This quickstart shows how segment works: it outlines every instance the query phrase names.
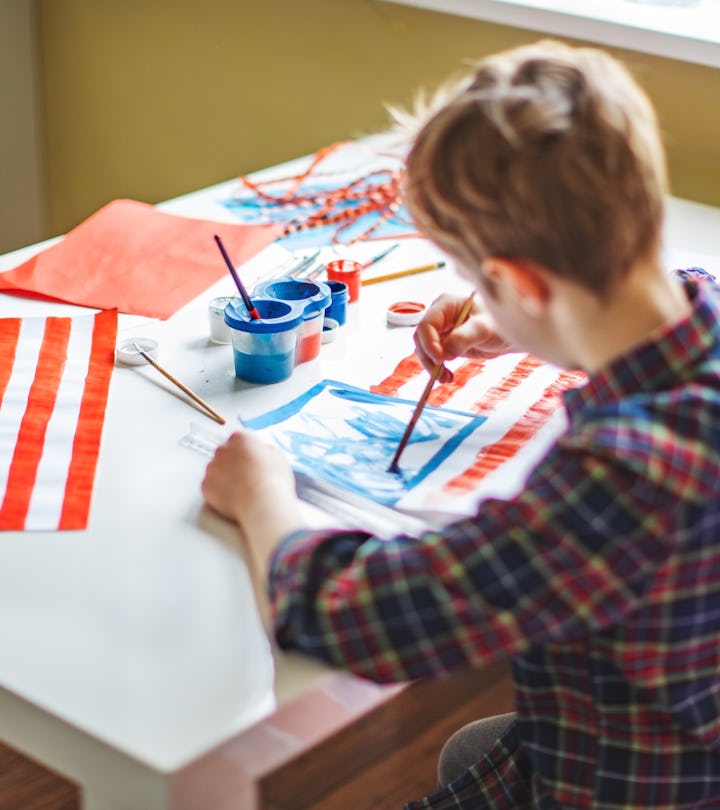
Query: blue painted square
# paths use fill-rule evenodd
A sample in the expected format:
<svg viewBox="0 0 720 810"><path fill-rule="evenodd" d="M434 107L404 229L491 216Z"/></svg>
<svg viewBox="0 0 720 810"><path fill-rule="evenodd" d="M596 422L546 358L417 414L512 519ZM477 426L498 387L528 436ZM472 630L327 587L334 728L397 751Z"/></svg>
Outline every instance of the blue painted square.
<svg viewBox="0 0 720 810"><path fill-rule="evenodd" d="M457 450L468 437L484 423L485 417L445 408L425 407L401 459L401 475L389 474L387 470L416 405L415 401L376 394L332 380L324 380L284 406L246 422L247 427L270 437L291 458L294 469L390 506L423 481Z"/></svg>

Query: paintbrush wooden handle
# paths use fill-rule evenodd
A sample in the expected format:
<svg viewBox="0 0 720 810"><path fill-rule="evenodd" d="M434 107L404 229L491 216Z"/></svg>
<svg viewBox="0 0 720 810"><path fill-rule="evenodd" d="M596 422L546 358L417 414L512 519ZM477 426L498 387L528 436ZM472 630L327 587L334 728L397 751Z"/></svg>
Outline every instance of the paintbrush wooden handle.
<svg viewBox="0 0 720 810"><path fill-rule="evenodd" d="M438 363L432 370L427 384L414 410L387 471L393 473L399 473L399 459L407 444L414 428L428 399L432 389L440 374L444 363ZM468 317L473 301L474 293L473 291L465 302L453 326L453 330L463 323Z"/></svg>
<svg viewBox="0 0 720 810"><path fill-rule="evenodd" d="M225 424L226 420L201 398L173 375L165 369L159 364L136 344L136 348L148 363L195 402L204 408L213 419L221 424Z"/></svg>

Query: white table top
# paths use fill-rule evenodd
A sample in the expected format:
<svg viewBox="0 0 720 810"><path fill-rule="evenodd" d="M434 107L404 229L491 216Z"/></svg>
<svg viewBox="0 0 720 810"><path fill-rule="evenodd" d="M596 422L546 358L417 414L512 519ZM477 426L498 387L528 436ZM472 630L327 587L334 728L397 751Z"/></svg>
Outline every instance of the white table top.
<svg viewBox="0 0 720 810"><path fill-rule="evenodd" d="M192 807L166 790L166 776L183 772L218 748L235 744L247 729L281 705L336 676L322 665L274 651L263 630L250 580L234 529L204 509L200 489L206 458L178 444L193 422L214 425L150 368L117 368L113 373L88 529L78 533L0 533L0 738L78 780L87 788L86 809ZM121 315L119 337L146 335L160 340L162 363L226 417L250 416L276 406L325 377L363 386L377 377L377 344L364 338L370 334L382 339L383 368L411 352L411 330L385 328L387 304L407 296L407 279L364 287L337 342L323 346L320 357L297 368L290 380L271 386L250 386L234 378L231 347L208 342L207 302L213 295L233 292L229 276L165 322ZM720 210L671 199L667 227L668 262L674 264L702 263L720 273L720 247ZM236 220L216 201L234 186L229 182L162 205L165 210L212 219ZM76 308L0 295L0 315L78 312ZM428 302L455 280L451 270L413 276L412 299ZM435 249L415 239L403 245L398 267L435 259ZM344 683L367 704L381 695L381 689L345 677ZM35 246L0 258L0 269L11 268L39 248ZM194 768L193 778L203 779L202 769Z"/></svg>

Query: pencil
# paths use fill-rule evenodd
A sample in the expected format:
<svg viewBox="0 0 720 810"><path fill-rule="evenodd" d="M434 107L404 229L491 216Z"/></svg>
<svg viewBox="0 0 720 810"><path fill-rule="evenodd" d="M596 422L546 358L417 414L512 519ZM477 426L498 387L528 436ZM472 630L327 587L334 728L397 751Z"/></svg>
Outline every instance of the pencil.
<svg viewBox="0 0 720 810"><path fill-rule="evenodd" d="M214 234L214 239L221 253L250 316L254 320L260 320L260 316L251 299L243 283L239 277L219 236Z"/></svg>
<svg viewBox="0 0 720 810"><path fill-rule="evenodd" d="M225 424L226 420L202 399L190 389L159 364L135 342L132 343L137 352L153 367L194 401L205 409L213 419L221 424Z"/></svg>
<svg viewBox="0 0 720 810"><path fill-rule="evenodd" d="M396 474L400 472L399 463L399 459L407 444L435 383L443 367L443 362L437 364L432 370L427 384L413 412L410 420L404 432L397 449L389 466L387 472ZM473 291L465 302L454 324L453 329L455 329L465 321L469 314L472 305L474 293Z"/></svg>
<svg viewBox="0 0 720 810"><path fill-rule="evenodd" d="M444 267L446 263L445 261L439 261L433 263L398 271L384 275L360 280L362 285L368 285L382 282L394 279L426 272Z"/></svg>

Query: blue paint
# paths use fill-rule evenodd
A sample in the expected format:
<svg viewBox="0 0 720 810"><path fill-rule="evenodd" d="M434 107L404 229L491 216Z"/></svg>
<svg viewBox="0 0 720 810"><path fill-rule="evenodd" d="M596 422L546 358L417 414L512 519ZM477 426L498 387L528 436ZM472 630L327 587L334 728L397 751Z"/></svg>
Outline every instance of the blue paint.
<svg viewBox="0 0 720 810"><path fill-rule="evenodd" d="M331 291L326 283L287 277L262 282L256 286L253 295L262 298L270 298L291 303L296 303L304 305L304 321L300 328L295 359L295 365L314 359L319 354L321 343L321 336L324 313L331 300Z"/></svg>
<svg viewBox="0 0 720 810"><path fill-rule="evenodd" d="M331 292L331 301L329 306L325 312L325 317L337 321L339 325L343 325L346 320L346 314L349 290L346 283L338 281L328 281L326 283Z"/></svg>
<svg viewBox="0 0 720 810"><path fill-rule="evenodd" d="M380 503L393 504L406 492L421 482L445 460L485 421L484 417L444 408L425 407L411 437L410 446L428 448L426 453L416 453L416 461L404 463L401 475L388 473L387 469L417 402L377 394L326 379L314 386L298 398L271 412L245 423L253 430L268 430L277 444L289 454L295 469L366 496Z"/></svg>
<svg viewBox="0 0 720 810"><path fill-rule="evenodd" d="M277 382L290 377L295 365L295 355L299 331L304 315L304 308L299 304L260 298L252 298L261 320L251 319L242 303L227 303L224 314L225 322L231 328L235 373L237 377L249 382L265 384Z"/></svg>
<svg viewBox="0 0 720 810"><path fill-rule="evenodd" d="M251 382L262 384L274 383L290 377L295 365L294 361L295 349L284 353L279 352L266 355L256 354L246 354L235 349L233 353L235 373L238 378Z"/></svg>

